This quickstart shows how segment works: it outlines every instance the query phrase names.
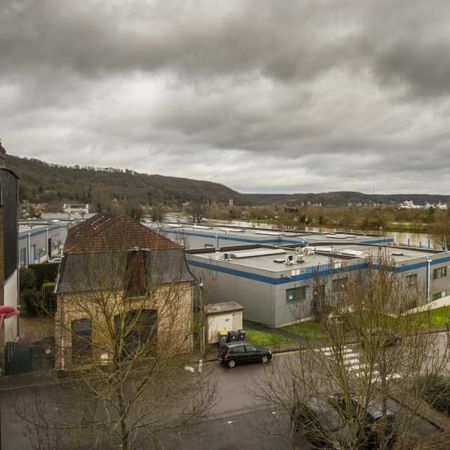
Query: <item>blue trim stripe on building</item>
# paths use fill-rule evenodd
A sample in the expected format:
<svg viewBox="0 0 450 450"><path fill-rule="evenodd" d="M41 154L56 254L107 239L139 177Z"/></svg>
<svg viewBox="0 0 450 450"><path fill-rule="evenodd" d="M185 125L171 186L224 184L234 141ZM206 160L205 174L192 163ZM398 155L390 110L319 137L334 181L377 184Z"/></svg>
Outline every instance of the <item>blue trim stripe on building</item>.
<svg viewBox="0 0 450 450"><path fill-rule="evenodd" d="M306 244L308 241L302 238L294 239L287 239L281 235L278 239L252 238L242 238L240 237L223 235L219 234L218 236L207 233L184 231L169 230L165 229L164 232L168 234L172 234L178 237L183 237L183 235L187 236L198 237L215 241L220 240L240 242L251 244L294 244L292 245L301 244ZM377 238L372 240L370 239L362 242L359 244L373 244L371 245L391 243L395 239L387 237L382 239ZM311 245L314 245L314 242L310 242Z"/></svg>
<svg viewBox="0 0 450 450"><path fill-rule="evenodd" d="M273 285L278 285L301 281L309 280L313 278L313 270L297 275L290 275L278 278L257 274L250 272L227 267L205 263L188 259L188 264L195 267L211 270L248 279ZM358 270L363 270L368 268L368 262L344 267L340 269L330 269L319 271L319 275L324 276L328 276L332 274L351 272ZM394 270L399 273L427 267L427 260L404 266L398 267ZM438 260L433 260L430 264L435 265L450 261L450 257L446 257ZM373 269L377 269L377 265L372 265Z"/></svg>
<svg viewBox="0 0 450 450"><path fill-rule="evenodd" d="M189 259L188 264L195 267L215 271L248 279L273 285L280 285L295 282L311 280L314 276L313 271L306 272L299 275L290 275L276 278L235 269L196 261ZM322 276L328 276L332 274L340 273L353 272L353 271L367 269L367 263L362 263L338 269L329 269L318 272Z"/></svg>
<svg viewBox="0 0 450 450"><path fill-rule="evenodd" d="M253 239L243 238L220 235L218 237L219 241L224 240L240 242L251 244L279 244L281 239L268 239L264 240L264 239L259 240ZM211 240L215 242L217 239L217 237L213 235L205 234L194 232L180 232L164 230L164 232L168 234L172 234L179 238L180 237L187 236L198 237ZM293 243L297 243L299 244L304 241L290 241Z"/></svg>
<svg viewBox="0 0 450 450"><path fill-rule="evenodd" d="M27 239L28 234L30 234L30 236L36 236L41 234L45 234L47 230L47 228L40 228L35 230L23 231L19 233L19 240ZM66 228L63 226L56 225L48 227L48 232L54 231L57 230L63 230Z"/></svg>
<svg viewBox="0 0 450 450"><path fill-rule="evenodd" d="M425 259L426 260L422 261L412 264L404 266L401 266L397 268L397 272L403 272L418 269L425 268L427 265L427 260ZM431 260L431 264L432 266L450 262L450 257L443 257L445 258L433 259Z"/></svg>
<svg viewBox="0 0 450 450"><path fill-rule="evenodd" d="M394 242L394 238L386 237L387 238L363 241L358 244L360 244L364 245L365 244L372 244L370 245L383 244L390 243Z"/></svg>

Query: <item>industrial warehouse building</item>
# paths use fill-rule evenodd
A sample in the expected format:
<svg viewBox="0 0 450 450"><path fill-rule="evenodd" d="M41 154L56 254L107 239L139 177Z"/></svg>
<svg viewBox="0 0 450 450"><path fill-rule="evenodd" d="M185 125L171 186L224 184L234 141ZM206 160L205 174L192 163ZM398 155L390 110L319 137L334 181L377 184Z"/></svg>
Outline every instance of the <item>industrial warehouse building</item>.
<svg viewBox="0 0 450 450"><path fill-rule="evenodd" d="M314 273L318 274L325 291L343 288L351 272L368 268L368 257L377 258L380 253L389 257L398 273L403 275L408 286L422 288L424 292L422 305L450 294L450 274L447 267L450 261L450 252L388 246L380 246L345 243L339 243L332 246L318 245L304 249L273 248L260 246L250 249L230 249L226 251L200 250L190 252L188 261L192 272L203 283L204 299L210 303L230 301L236 301L244 307L245 319L276 327L298 320L298 312L300 305L303 316L309 315L317 298L313 284Z"/></svg>
<svg viewBox="0 0 450 450"><path fill-rule="evenodd" d="M67 234L67 225L48 222L49 223L33 221L24 221L19 224L19 267L26 267L31 264L41 263L49 260L53 257L61 253Z"/></svg>
<svg viewBox="0 0 450 450"><path fill-rule="evenodd" d="M320 244L331 244L340 242L377 245L393 243L393 238L389 236L371 235L366 235L358 233L326 233L306 231L287 231L251 228L242 228L227 226L210 226L166 223L158 228L158 232L181 244L187 249L215 248L216 250L225 247L256 245L287 246L300 246Z"/></svg>

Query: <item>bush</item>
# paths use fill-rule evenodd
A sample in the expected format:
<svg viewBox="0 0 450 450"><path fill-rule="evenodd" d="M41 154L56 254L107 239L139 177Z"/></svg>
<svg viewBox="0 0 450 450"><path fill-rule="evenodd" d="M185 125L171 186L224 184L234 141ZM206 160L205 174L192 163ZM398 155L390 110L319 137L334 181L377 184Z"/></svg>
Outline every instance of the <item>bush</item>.
<svg viewBox="0 0 450 450"><path fill-rule="evenodd" d="M56 299L53 293L59 265L57 264L34 264L26 268L20 269L20 298L21 314L28 315L34 316L39 315L53 315L56 310Z"/></svg>
<svg viewBox="0 0 450 450"><path fill-rule="evenodd" d="M36 277L35 273L32 269L26 268L21 268L20 271L19 275L20 283L20 293L21 293L28 290L34 289L36 286Z"/></svg>
<svg viewBox="0 0 450 450"><path fill-rule="evenodd" d="M34 288L21 290L20 297L21 314L33 316L43 315L48 316L53 316L56 310L56 296L54 292L55 283L51 282L47 282L42 285L40 289Z"/></svg>
<svg viewBox="0 0 450 450"><path fill-rule="evenodd" d="M435 408L441 412L450 415L450 378L442 376L433 375L421 378L417 383L419 394L423 400L429 403Z"/></svg>
<svg viewBox="0 0 450 450"><path fill-rule="evenodd" d="M56 311L56 295L54 294L55 284L54 282L45 282L41 288L41 299L42 303L39 307L39 312L53 317Z"/></svg>
<svg viewBox="0 0 450 450"><path fill-rule="evenodd" d="M59 264L47 263L42 264L37 264L29 265L28 270L33 270L36 280L36 288L40 290L44 283L51 282L55 282L58 272Z"/></svg>

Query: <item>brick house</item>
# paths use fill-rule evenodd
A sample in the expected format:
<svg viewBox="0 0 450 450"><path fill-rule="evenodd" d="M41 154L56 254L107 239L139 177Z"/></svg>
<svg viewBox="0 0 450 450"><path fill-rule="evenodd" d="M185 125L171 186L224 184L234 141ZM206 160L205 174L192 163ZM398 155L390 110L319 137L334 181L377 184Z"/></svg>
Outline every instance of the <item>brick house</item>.
<svg viewBox="0 0 450 450"><path fill-rule="evenodd" d="M120 342L123 351L131 351L143 342L152 344L145 350L155 354L187 352L192 349L192 316L194 279L187 266L183 247L124 215L114 216L100 213L69 230L56 285L57 309L55 317L56 327L56 366L60 371L82 363L107 363L117 351L116 335L124 337Z"/></svg>

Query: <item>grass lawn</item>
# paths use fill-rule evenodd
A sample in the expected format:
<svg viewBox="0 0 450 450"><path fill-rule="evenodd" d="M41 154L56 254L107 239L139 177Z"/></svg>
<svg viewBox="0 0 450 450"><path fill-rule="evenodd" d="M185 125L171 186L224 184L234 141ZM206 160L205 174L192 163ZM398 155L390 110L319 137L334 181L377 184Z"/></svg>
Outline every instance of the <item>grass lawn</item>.
<svg viewBox="0 0 450 450"><path fill-rule="evenodd" d="M287 331L309 339L313 339L320 340L325 339L325 336L322 331L320 327L319 323L313 320L306 321L300 322L296 324L283 327L283 329Z"/></svg>
<svg viewBox="0 0 450 450"><path fill-rule="evenodd" d="M450 306L444 306L444 307L433 309L431 310L403 316L404 323L406 330L408 327L415 328L418 324L425 329L430 329L445 326L450 323ZM327 339L325 335L322 331L318 322L314 320L310 320L283 327L284 330L308 339L321 340ZM348 332L349 338L353 333ZM276 338L283 339L283 337L275 336ZM269 343L263 345L274 345Z"/></svg>
<svg viewBox="0 0 450 450"><path fill-rule="evenodd" d="M246 340L258 346L273 346L286 344L290 344L294 342L292 339L282 336L276 334L268 331L263 331L257 330L247 326L244 327L246 334Z"/></svg>
<svg viewBox="0 0 450 450"><path fill-rule="evenodd" d="M432 328L445 326L450 323L450 306L446 306L442 307L409 315L405 315L405 319L410 319L412 323L418 323L415 321L419 320L419 323L425 328Z"/></svg>

